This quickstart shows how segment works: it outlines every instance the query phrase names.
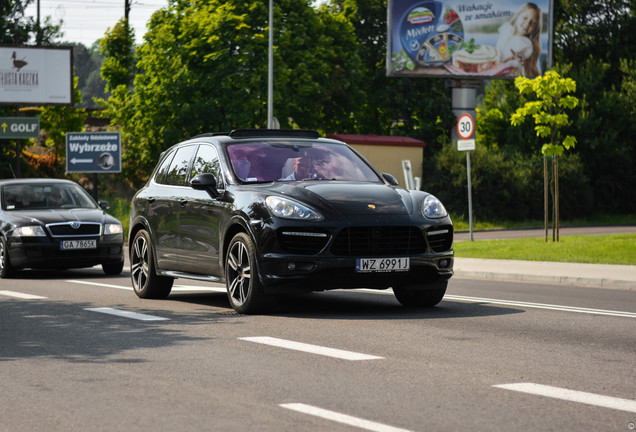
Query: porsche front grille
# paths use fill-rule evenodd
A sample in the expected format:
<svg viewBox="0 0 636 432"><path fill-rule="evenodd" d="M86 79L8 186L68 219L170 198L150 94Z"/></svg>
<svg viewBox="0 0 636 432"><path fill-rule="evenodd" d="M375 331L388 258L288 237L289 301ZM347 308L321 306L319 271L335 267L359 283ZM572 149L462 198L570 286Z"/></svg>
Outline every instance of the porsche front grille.
<svg viewBox="0 0 636 432"><path fill-rule="evenodd" d="M353 227L344 229L337 235L331 248L331 252L335 255L342 256L362 257L363 256L407 256L417 254L425 253L427 250L426 242L419 228L407 226L380 226L378 227Z"/></svg>

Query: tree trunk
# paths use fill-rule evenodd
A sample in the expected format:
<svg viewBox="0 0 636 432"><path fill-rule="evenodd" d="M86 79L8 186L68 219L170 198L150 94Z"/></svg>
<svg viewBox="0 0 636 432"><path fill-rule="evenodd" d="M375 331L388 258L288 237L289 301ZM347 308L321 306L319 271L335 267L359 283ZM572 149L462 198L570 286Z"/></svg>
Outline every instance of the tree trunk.
<svg viewBox="0 0 636 432"><path fill-rule="evenodd" d="M548 166L547 157L544 156L544 215L545 239L546 244L548 242L549 206L549 194L548 190L549 186L548 173Z"/></svg>

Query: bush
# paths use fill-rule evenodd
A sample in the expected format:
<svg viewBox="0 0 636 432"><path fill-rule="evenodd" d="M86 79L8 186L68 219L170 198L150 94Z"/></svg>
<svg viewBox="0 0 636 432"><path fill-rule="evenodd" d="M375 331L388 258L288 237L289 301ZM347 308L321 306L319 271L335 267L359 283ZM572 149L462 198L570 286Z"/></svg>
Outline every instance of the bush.
<svg viewBox="0 0 636 432"><path fill-rule="evenodd" d="M478 146L476 150L471 152L471 171L473 219L484 221L507 221L542 220L544 214L543 191L543 160L540 154L529 156L518 153L507 154L502 150ZM468 208L466 154L447 145L437 154L424 164L424 189L440 198L450 212L467 218ZM589 212L593 204L592 192L578 156L572 153L559 158L560 210L561 219L573 218Z"/></svg>

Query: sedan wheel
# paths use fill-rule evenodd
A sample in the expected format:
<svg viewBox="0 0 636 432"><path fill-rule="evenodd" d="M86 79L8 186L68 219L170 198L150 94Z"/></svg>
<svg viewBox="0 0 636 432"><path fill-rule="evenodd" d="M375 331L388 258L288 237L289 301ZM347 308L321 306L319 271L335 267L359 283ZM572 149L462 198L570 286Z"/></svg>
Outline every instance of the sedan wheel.
<svg viewBox="0 0 636 432"><path fill-rule="evenodd" d="M405 286L393 287L394 295L401 304L406 307L431 307L437 305L444 297L447 287L448 281L441 281L443 282L438 282L424 288L412 286Z"/></svg>
<svg viewBox="0 0 636 432"><path fill-rule="evenodd" d="M226 259L226 281L228 298L232 307L239 313L248 314L254 314L266 311L273 306L273 298L265 293L259 279L255 251L250 237L244 233L239 233L232 240L229 247Z"/></svg>
<svg viewBox="0 0 636 432"><path fill-rule="evenodd" d="M143 298L152 298L156 299L165 298L170 294L174 279L169 277L161 276L157 276L152 253L152 249L148 232L144 230L140 230L135 236L130 252L131 272L131 279L133 288L138 297Z"/></svg>
<svg viewBox="0 0 636 432"><path fill-rule="evenodd" d="M8 248L6 242L4 238L0 238L0 278L12 278L15 274L15 270L10 263L8 252Z"/></svg>

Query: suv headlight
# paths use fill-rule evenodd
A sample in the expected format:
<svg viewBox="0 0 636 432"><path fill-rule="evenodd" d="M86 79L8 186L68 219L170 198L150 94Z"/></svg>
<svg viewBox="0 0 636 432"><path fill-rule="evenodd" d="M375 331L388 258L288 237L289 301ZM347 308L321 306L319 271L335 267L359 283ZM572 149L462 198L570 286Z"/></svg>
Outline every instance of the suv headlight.
<svg viewBox="0 0 636 432"><path fill-rule="evenodd" d="M37 225L33 225L31 226L24 226L16 228L13 232L13 236L20 237L47 237L42 227Z"/></svg>
<svg viewBox="0 0 636 432"><path fill-rule="evenodd" d="M436 197L432 195L428 195L425 199L422 204L422 213L426 218L433 219L446 217L448 214L445 208L441 202Z"/></svg>
<svg viewBox="0 0 636 432"><path fill-rule="evenodd" d="M119 234L123 233L123 229L121 224L105 224L104 229L104 234L107 235L115 234Z"/></svg>
<svg viewBox="0 0 636 432"><path fill-rule="evenodd" d="M268 208L274 216L285 218L301 220L311 220L315 221L324 219L321 215L304 205L294 200L277 196L268 196L265 201Z"/></svg>

